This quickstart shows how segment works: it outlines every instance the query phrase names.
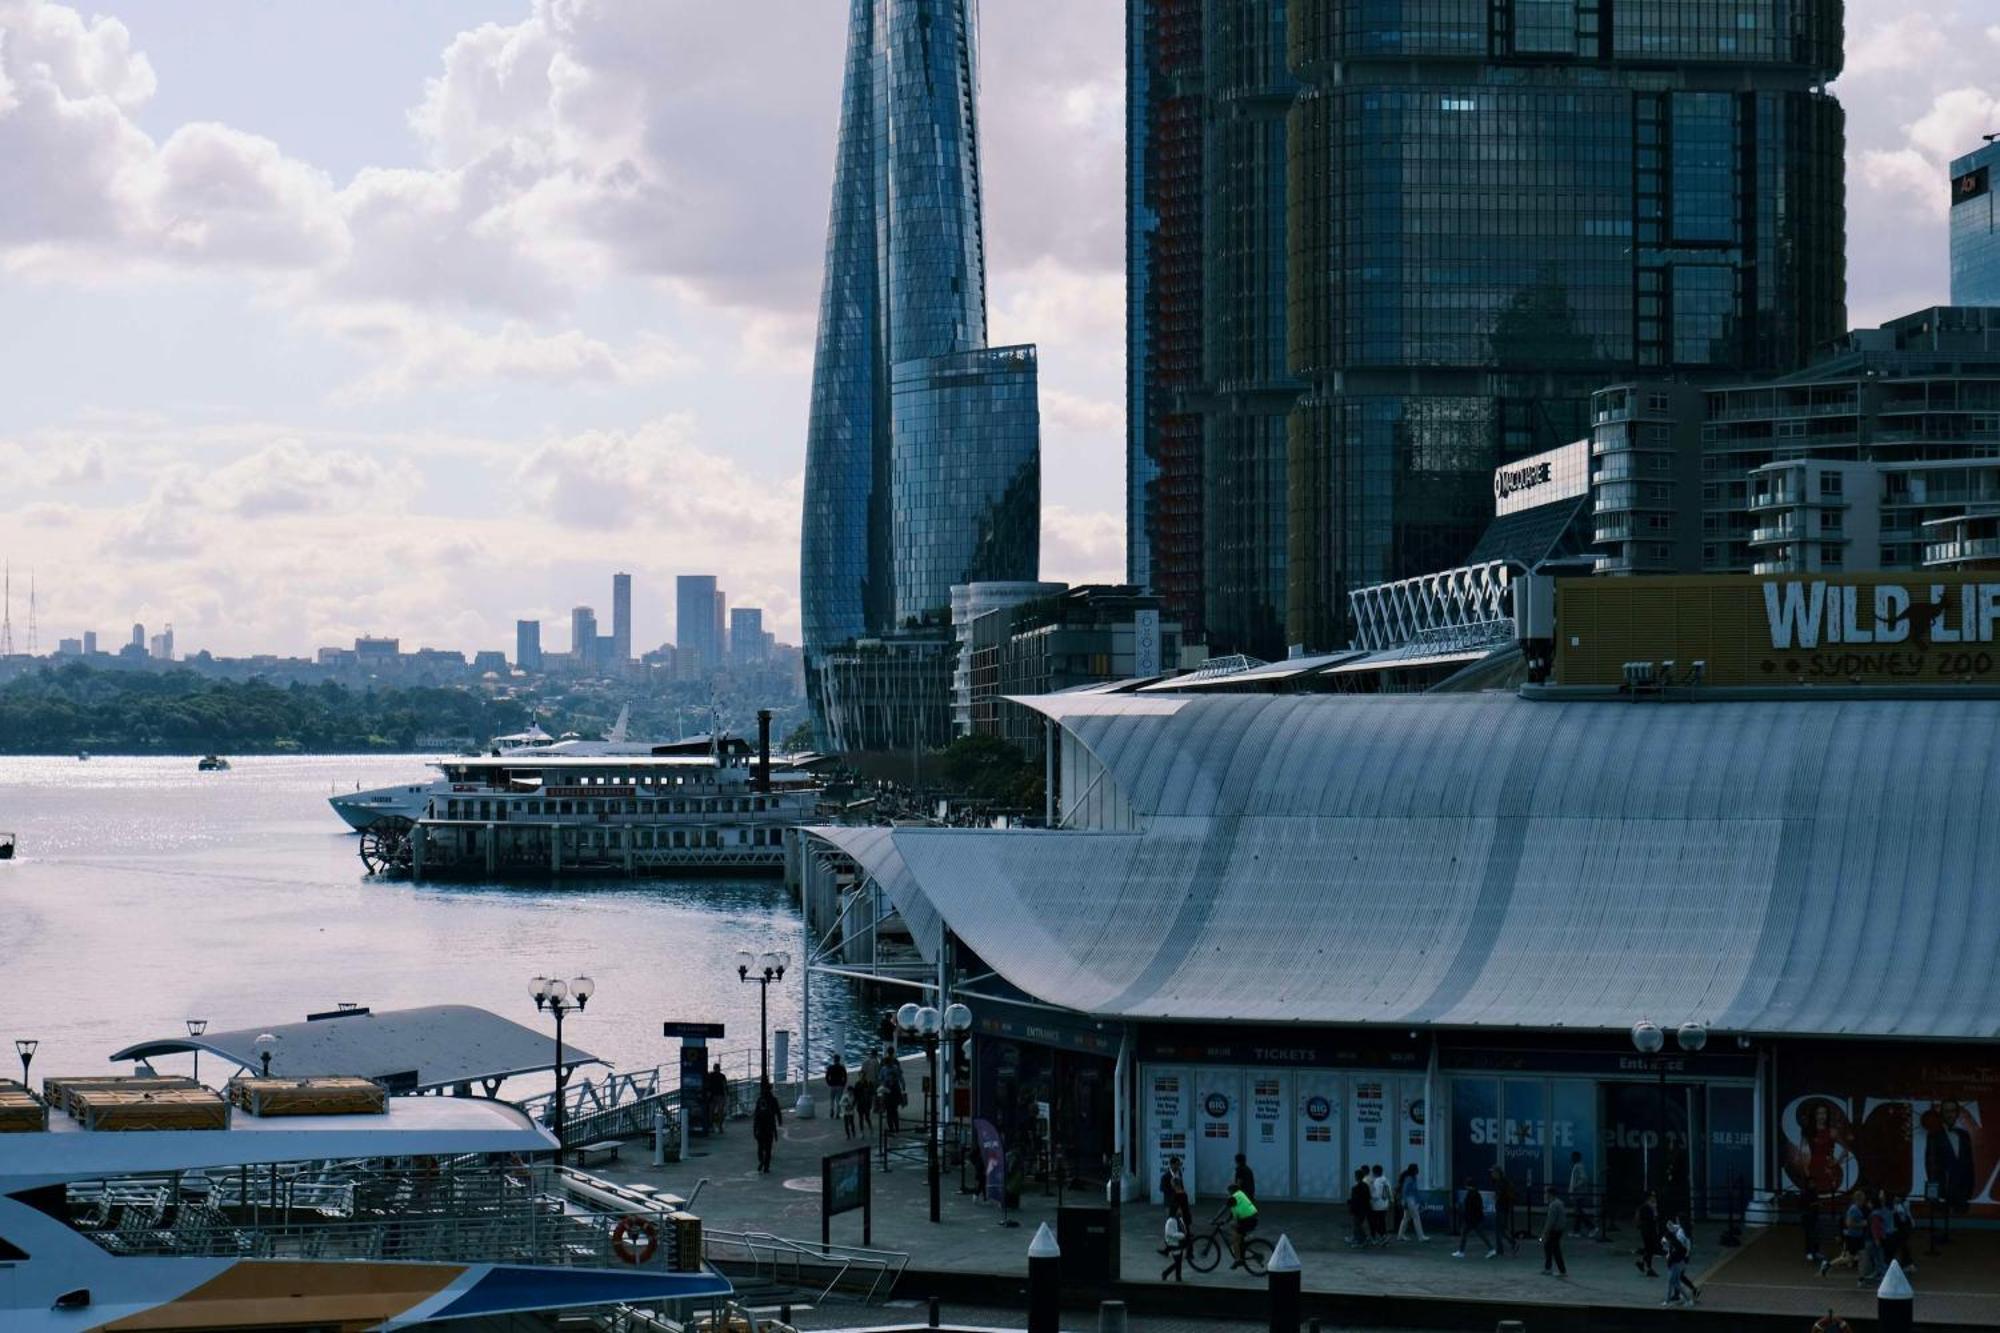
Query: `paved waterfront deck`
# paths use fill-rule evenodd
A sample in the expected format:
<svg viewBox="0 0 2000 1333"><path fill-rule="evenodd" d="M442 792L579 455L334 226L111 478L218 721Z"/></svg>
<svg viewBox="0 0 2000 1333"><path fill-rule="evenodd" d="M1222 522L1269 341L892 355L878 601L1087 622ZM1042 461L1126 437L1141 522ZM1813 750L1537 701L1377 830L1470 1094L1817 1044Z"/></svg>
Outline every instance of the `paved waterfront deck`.
<svg viewBox="0 0 2000 1333"><path fill-rule="evenodd" d="M1264 1207L1261 1236L1289 1235L1303 1262L1305 1290L1395 1302L1394 1317L1357 1307L1339 1326L1490 1327L1495 1316L1615 1310L1658 1314L1665 1281L1643 1278L1634 1268L1629 1227L1608 1244L1571 1237L1565 1247L1571 1273L1565 1281L1542 1277L1539 1245L1523 1239L1518 1253L1488 1261L1475 1252L1453 1260L1451 1236L1357 1252L1342 1244L1348 1229L1344 1207L1273 1202ZM900 1296L939 1290L1005 1309L1026 1276L1026 1249L1038 1223L1055 1221L1057 1196L1033 1190L1023 1195L1018 1227L1002 1227L997 1209L959 1191L958 1172L944 1173L941 1225L928 1222L926 1174L920 1162L895 1161L885 1174L876 1160L873 1245L912 1256ZM621 1163L596 1169L606 1178L654 1185L685 1196L707 1177L694 1210L710 1228L762 1232L811 1243L818 1240L821 1156L859 1145L823 1116L805 1122L787 1114L771 1175L758 1174L748 1120L734 1120L722 1136L695 1138L689 1159L654 1170L646 1143L629 1144ZM1822 1280L1805 1262L1795 1229L1753 1230L1741 1248L1718 1247L1719 1223L1697 1227L1695 1279L1702 1289L1701 1311L1798 1318L1801 1331L1830 1306L1851 1319L1873 1318L1873 1290L1838 1272ZM1944 1254L1928 1259L1924 1237L1916 1238L1919 1325L2000 1329L2000 1233L1959 1231ZM1164 1309L1198 1295L1159 1287L1161 1209L1142 1202L1122 1210L1123 1282L1153 1289L1117 1293ZM1191 1289L1262 1291L1264 1280L1230 1272L1187 1275ZM833 1242L861 1243L859 1212L833 1219ZM1464 1302L1492 1303L1473 1319ZM1197 1220L1205 1221L1213 1205L1196 1205ZM1144 1333L1153 1326L1135 1314L1135 1327ZM1071 1192L1068 1202L1102 1201Z"/></svg>

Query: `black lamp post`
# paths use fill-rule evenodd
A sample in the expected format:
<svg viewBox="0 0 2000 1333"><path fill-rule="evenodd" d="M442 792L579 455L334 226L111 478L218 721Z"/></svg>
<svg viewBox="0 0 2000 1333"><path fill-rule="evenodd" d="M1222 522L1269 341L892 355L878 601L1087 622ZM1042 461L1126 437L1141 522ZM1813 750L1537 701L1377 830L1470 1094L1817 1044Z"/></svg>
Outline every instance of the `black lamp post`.
<svg viewBox="0 0 2000 1333"><path fill-rule="evenodd" d="M1657 1118L1660 1158L1663 1164L1667 1146L1667 1086L1664 1030L1649 1020L1642 1019L1631 1027L1631 1039L1636 1051L1654 1061L1657 1078ZM1705 1024L1691 1020L1680 1025L1676 1032L1676 1042L1681 1051L1693 1056L1705 1047L1709 1033ZM1646 1173L1648 1188L1661 1192L1663 1166L1650 1163ZM1662 1197L1663 1207L1668 1202Z"/></svg>
<svg viewBox="0 0 2000 1333"><path fill-rule="evenodd" d="M587 975L577 977L570 981L538 975L531 980L531 995L538 1010L551 1013L555 1021L555 1056L554 1069L556 1081L553 1130L557 1141L556 1163L561 1166L564 1160L565 1090L567 1075L563 1060L563 1021L569 1013L585 1009L595 987L594 980Z"/></svg>
<svg viewBox="0 0 2000 1333"><path fill-rule="evenodd" d="M185 1020L187 1031L191 1039L199 1038L204 1034L207 1026L207 1020L203 1019L190 1018ZM197 1044L194 1048L194 1079L199 1085L199 1060L200 1048Z"/></svg>
<svg viewBox="0 0 2000 1333"><path fill-rule="evenodd" d="M969 1007L954 1002L941 1014L934 1006L905 1003L897 1012L897 1025L904 1037L921 1044L927 1056L928 1094L925 1100L929 1217L934 1224L941 1221L940 1167L938 1152L938 1139L942 1116L942 1094L937 1058L941 1037L948 1033L950 1040L957 1040L971 1027L972 1017Z"/></svg>
<svg viewBox="0 0 2000 1333"><path fill-rule="evenodd" d="M770 1081L768 1038L768 987L774 981L782 979L791 961L789 953L784 951L764 953L753 957L747 950L737 953L739 982L756 982L760 987L760 1086Z"/></svg>
<svg viewBox="0 0 2000 1333"><path fill-rule="evenodd" d="M22 1081L24 1086L30 1086L29 1070L33 1056L38 1047L38 1041L34 1039L16 1039L14 1044L22 1066Z"/></svg>

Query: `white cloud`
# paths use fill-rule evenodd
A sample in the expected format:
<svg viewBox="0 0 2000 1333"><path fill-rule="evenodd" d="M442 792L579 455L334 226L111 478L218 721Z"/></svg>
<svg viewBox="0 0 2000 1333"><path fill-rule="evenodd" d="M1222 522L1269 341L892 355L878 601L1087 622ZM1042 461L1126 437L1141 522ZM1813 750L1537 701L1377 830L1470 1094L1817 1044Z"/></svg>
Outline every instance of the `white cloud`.
<svg viewBox="0 0 2000 1333"><path fill-rule="evenodd" d="M363 511L375 515L398 513L407 509L421 480L412 465L336 448L310 447L299 438L281 439L212 471L199 491L201 506L247 519L296 514Z"/></svg>
<svg viewBox="0 0 2000 1333"><path fill-rule="evenodd" d="M341 308L327 313L321 321L330 332L368 351L375 367L336 395L336 401L353 402L495 381L581 386L641 383L692 369L695 361L658 335L643 335L627 348L617 348L574 329L539 334L526 322L510 320L489 332L407 311L392 305Z"/></svg>
<svg viewBox="0 0 2000 1333"><path fill-rule="evenodd" d="M1060 505L1043 506L1041 566L1043 578L1076 584L1091 583L1123 583L1125 568L1124 523L1119 516L1107 512L1079 510Z"/></svg>
<svg viewBox="0 0 2000 1333"><path fill-rule="evenodd" d="M1865 77L1874 73L1901 71L1919 68L1934 60L1943 48L1945 38L1935 15L1915 10L1862 30L1851 28L1844 69L1844 77Z"/></svg>

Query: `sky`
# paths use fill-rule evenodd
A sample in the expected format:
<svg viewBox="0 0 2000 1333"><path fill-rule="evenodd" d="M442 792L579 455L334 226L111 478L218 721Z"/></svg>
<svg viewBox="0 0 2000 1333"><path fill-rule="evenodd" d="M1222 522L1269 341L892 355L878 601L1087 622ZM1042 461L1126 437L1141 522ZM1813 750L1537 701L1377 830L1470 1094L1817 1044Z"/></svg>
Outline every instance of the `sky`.
<svg viewBox="0 0 2000 1333"><path fill-rule="evenodd" d="M34 576L41 649L92 628L116 644L132 622L173 623L180 651L304 653L375 631L421 646L511 649L514 619L539 616L560 648L573 604L609 611L611 572L635 574L635 645L671 640L674 574L721 573L732 605L761 605L779 638L796 640L798 527L810 358L832 170L846 0L343 0L340 5L234 0L111 0L92 6L0 0L0 555L13 567L15 645L25 646L25 576ZM1068 581L1115 580L1123 573L1123 6L1120 0L982 0L981 88L991 341L1040 343L1044 470L1043 575ZM1849 316L1867 324L1946 299L1945 163L2000 126L2000 0L1851 0L1847 73L1833 86L1848 110Z"/></svg>

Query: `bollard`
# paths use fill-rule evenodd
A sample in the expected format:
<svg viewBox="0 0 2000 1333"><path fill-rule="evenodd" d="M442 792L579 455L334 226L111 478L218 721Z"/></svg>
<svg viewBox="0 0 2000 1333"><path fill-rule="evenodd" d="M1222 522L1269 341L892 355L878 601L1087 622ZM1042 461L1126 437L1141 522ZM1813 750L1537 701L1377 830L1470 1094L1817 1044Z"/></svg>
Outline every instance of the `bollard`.
<svg viewBox="0 0 2000 1333"><path fill-rule="evenodd" d="M1301 1318L1301 1296L1302 1274L1300 1261L1287 1235L1281 1233L1267 1265L1271 1333L1299 1333Z"/></svg>
<svg viewBox="0 0 2000 1333"><path fill-rule="evenodd" d="M691 1117L690 1108L684 1103L678 1107L677 1114L678 1141L675 1146L673 1161L686 1161L691 1155Z"/></svg>
<svg viewBox="0 0 2000 1333"><path fill-rule="evenodd" d="M663 1167L666 1163L666 1123L664 1111L656 1105L653 1121L653 1152L651 1165L655 1168Z"/></svg>
<svg viewBox="0 0 2000 1333"><path fill-rule="evenodd" d="M1127 1307L1123 1301L1108 1301L1100 1303L1098 1333L1128 1333Z"/></svg>
<svg viewBox="0 0 2000 1333"><path fill-rule="evenodd" d="M1060 1251L1057 1241L1048 1224L1044 1221L1040 1226L1028 1249L1029 1288L1027 1333L1059 1333L1060 1315Z"/></svg>
<svg viewBox="0 0 2000 1333"><path fill-rule="evenodd" d="M1904 1273L1899 1261L1892 1261L1877 1288L1878 1309L1876 1326L1880 1333L1912 1333L1914 1326L1914 1292Z"/></svg>
<svg viewBox="0 0 2000 1333"><path fill-rule="evenodd" d="M1526 1333L1525 1321L1509 1319L1500 1321L1496 1327L1496 1333Z"/></svg>
<svg viewBox="0 0 2000 1333"><path fill-rule="evenodd" d="M941 1315L941 1305L940 1298L933 1296L928 1299L928 1327L935 1329L940 1327Z"/></svg>

